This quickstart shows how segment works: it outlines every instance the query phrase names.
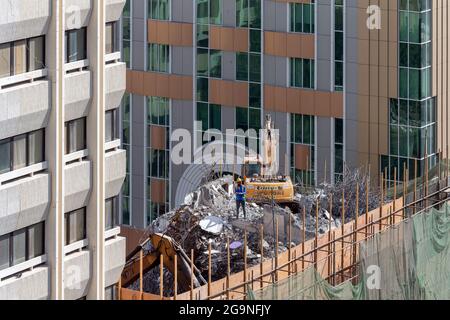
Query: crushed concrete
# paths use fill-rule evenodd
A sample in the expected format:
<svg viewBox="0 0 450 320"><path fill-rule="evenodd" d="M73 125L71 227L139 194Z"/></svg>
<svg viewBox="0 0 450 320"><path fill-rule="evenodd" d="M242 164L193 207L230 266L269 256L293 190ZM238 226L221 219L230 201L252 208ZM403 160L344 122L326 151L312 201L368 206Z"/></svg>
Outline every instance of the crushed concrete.
<svg viewBox="0 0 450 320"><path fill-rule="evenodd" d="M236 206L234 197L232 176L227 176L205 184L195 191L185 197L184 205L156 219L151 226L152 231L165 234L173 238L184 249L188 256L194 249L195 263L206 280L208 276L208 245L211 244L212 276L213 281L223 278L227 273L227 243L230 244L231 273L240 272L244 267L243 253L244 249L244 232L247 231L247 265L251 266L259 263L261 258L260 237L261 224L264 226L263 252L264 258L275 257L274 218L278 220L278 239L280 252L286 251L289 246L294 246L301 243L303 231L306 225L305 235L307 239L314 237L316 220L314 207L315 197L322 197L320 192L307 196L296 195L296 199L308 204L305 224L301 213L292 213L289 209L275 206L246 203L246 220L241 209L239 218L236 217ZM159 268L155 268L146 274L144 278L144 291L159 295ZM319 233L325 233L330 225L330 217L332 229L336 227L337 223L326 210L320 210L319 219ZM164 276L166 286L173 288L173 276L166 270ZM167 294L171 293L169 288L164 288ZM291 230L289 230L289 220L291 220ZM291 243L289 243L289 231L291 236ZM134 283L132 287L138 285Z"/></svg>

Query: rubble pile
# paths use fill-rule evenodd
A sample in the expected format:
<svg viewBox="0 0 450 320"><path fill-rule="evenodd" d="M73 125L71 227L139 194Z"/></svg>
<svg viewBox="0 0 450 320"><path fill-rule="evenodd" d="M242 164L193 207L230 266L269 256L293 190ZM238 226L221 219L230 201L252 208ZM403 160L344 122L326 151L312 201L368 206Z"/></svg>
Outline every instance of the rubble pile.
<svg viewBox="0 0 450 320"><path fill-rule="evenodd" d="M275 257L275 251L275 216L280 222L278 237L278 244L279 252L287 251L289 245L294 246L303 241L300 237L305 224L301 214L294 214L287 208L269 205L258 205L254 203L246 202L246 219L241 209L239 218L237 219L232 176L228 176L204 184L194 192L186 196L184 203L178 208L156 219L151 226L152 232L162 233L174 239L184 250L188 256L194 249L195 264L206 280L208 276L209 243L211 246L212 281L225 277L228 271L228 243L230 254L230 272L235 273L244 269L244 235L247 230L247 266L259 264L261 257L261 248L260 227L264 225L263 253L265 258ZM159 269L155 268L146 274L143 281L145 291L159 295ZM307 210L306 219L306 238L312 238L315 233L315 210ZM328 230L330 216L327 211L321 209L319 217L319 232L324 233ZM173 277L166 269L164 273L165 293L171 296L173 288ZM311 195L300 199L312 204L308 209L312 209L317 195ZM286 228L289 215L291 220L291 241L288 245L288 232ZM332 228L336 224L332 218ZM153 250L149 246L146 250ZM302 197L297 195L297 200Z"/></svg>

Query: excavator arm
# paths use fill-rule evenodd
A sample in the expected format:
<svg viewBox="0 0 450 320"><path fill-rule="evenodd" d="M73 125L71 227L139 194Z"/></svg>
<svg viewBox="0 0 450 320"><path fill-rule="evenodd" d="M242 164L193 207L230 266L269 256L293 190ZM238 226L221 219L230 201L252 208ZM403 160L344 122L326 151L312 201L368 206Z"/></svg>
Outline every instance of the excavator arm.
<svg viewBox="0 0 450 320"><path fill-rule="evenodd" d="M138 279L140 275L140 260L139 256L135 257L150 240L154 250L143 255L142 268L144 274L155 267L160 264L160 256L163 255L163 264L173 275L175 272L175 256L177 256L177 273L178 285L182 291L189 291L191 284L191 279L193 276L193 282L194 288L198 287L206 283L205 279L201 276L200 271L194 266L193 272L191 269L191 261L184 251L171 237L157 233L155 234L151 234L148 239L147 239L128 255L126 264L121 276L122 286L126 287ZM199 278L194 275L197 274Z"/></svg>

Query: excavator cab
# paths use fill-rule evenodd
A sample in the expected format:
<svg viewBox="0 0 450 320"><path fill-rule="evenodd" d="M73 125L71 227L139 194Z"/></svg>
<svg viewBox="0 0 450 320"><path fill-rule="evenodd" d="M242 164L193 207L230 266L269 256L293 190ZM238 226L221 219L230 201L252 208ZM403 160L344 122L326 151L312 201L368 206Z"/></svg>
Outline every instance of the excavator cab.
<svg viewBox="0 0 450 320"><path fill-rule="evenodd" d="M289 176L281 176L277 175L277 148L278 142L277 137L273 131L273 123L270 116L266 115L265 133L262 135L263 141L263 156L255 155L250 155L244 158L243 170L242 174L247 191L247 200L258 203L272 201L279 203L289 203L293 202L294 192L293 184Z"/></svg>

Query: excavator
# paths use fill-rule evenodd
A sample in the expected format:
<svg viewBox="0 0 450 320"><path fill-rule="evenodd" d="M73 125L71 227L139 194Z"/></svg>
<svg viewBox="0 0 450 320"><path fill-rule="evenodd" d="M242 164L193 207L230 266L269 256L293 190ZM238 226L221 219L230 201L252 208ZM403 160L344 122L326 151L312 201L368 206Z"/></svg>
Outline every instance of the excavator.
<svg viewBox="0 0 450 320"><path fill-rule="evenodd" d="M175 271L174 259L177 255L177 271L178 287L184 292L190 290L192 280L194 289L208 283L202 276L200 271L194 266L193 273L191 267L191 261L183 249L170 237L166 235L158 233L150 233L144 241L139 244L126 258L126 264L122 273L121 280L122 286L127 287L139 278L141 267L140 256L137 254L150 242L153 249L143 255L142 264L142 270L144 274L160 264L160 257L163 256L163 264L173 275Z"/></svg>
<svg viewBox="0 0 450 320"><path fill-rule="evenodd" d="M279 176L276 171L278 170L277 162L278 160L277 152L278 148L278 138L273 129L273 122L270 115L266 115L265 124L265 130L263 130L263 156L258 155L249 155L245 157L241 175L244 177L244 182L247 192L246 196L247 200L257 203L272 201L281 205L289 205L293 203L294 193L294 187L290 176Z"/></svg>

